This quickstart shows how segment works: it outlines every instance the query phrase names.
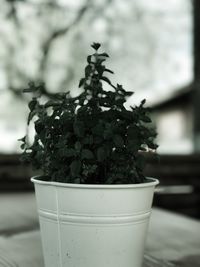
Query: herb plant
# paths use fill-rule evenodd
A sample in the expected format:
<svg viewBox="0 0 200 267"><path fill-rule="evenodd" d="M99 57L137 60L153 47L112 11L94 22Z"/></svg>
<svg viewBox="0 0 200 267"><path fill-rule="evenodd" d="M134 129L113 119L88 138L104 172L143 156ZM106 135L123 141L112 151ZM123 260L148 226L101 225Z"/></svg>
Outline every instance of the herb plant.
<svg viewBox="0 0 200 267"><path fill-rule="evenodd" d="M140 151L154 150L158 146L153 142L157 134L153 128L147 127L147 123L152 123L148 115L149 109L144 107L145 101L144 99L139 106L135 106L128 110L124 107L127 97L131 96L133 92L126 92L121 84L113 85L105 73L114 73L104 65L104 63L109 54L99 52L100 44L94 42L91 46L95 50L93 54L87 57L87 64L85 68L85 77L80 80L79 87L83 88L82 93L76 97L71 97L70 92L48 95L48 99L44 101L44 97L45 85L36 86L33 82L24 91L33 93L32 99L29 103L29 107L30 111L28 119L28 124L32 121L34 122L35 132L34 142L29 144L27 135L21 139L23 152L22 157L24 161L31 162L36 169L40 169L49 180L54 181L71 183L92 184L132 184L145 182L145 178L143 174L144 164L144 156ZM111 90L104 90L105 82L109 85Z"/></svg>

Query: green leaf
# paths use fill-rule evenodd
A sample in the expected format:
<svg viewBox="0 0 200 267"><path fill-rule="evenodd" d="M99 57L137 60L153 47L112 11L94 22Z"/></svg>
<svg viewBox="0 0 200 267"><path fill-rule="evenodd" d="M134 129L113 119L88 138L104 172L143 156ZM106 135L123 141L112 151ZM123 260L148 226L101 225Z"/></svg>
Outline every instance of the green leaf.
<svg viewBox="0 0 200 267"><path fill-rule="evenodd" d="M22 142L26 142L26 136L23 137L17 140L18 141Z"/></svg>
<svg viewBox="0 0 200 267"><path fill-rule="evenodd" d="M85 68L85 76L87 77L91 74L92 70L92 66L91 65L87 65Z"/></svg>
<svg viewBox="0 0 200 267"><path fill-rule="evenodd" d="M102 78L100 79L108 83L109 84L111 84L111 82L107 77L103 76L104 77L100 77Z"/></svg>
<svg viewBox="0 0 200 267"><path fill-rule="evenodd" d="M29 126L30 122L36 114L36 112L34 109L33 111L29 113L27 123Z"/></svg>
<svg viewBox="0 0 200 267"><path fill-rule="evenodd" d="M25 143L24 143L20 145L20 147L22 150L25 149L26 145Z"/></svg>
<svg viewBox="0 0 200 267"><path fill-rule="evenodd" d="M93 144L93 136L92 135L88 135L90 136L86 136L83 140L84 145L85 144L89 144L89 145Z"/></svg>
<svg viewBox="0 0 200 267"><path fill-rule="evenodd" d="M101 148L98 148L97 153L97 157L98 161L102 162L103 161L106 159L106 152L103 147L99 147Z"/></svg>
<svg viewBox="0 0 200 267"><path fill-rule="evenodd" d="M80 151L82 146L80 142L78 140L75 144L75 148L79 153Z"/></svg>
<svg viewBox="0 0 200 267"><path fill-rule="evenodd" d="M110 56L106 53L100 53L102 54L98 54L98 56L108 57Z"/></svg>
<svg viewBox="0 0 200 267"><path fill-rule="evenodd" d="M100 123L98 123L93 129L92 127L92 131L95 135L102 136L103 134L104 128L102 124Z"/></svg>
<svg viewBox="0 0 200 267"><path fill-rule="evenodd" d="M81 121L76 121L73 126L74 130L74 133L79 137L83 137L85 132L85 130L84 123Z"/></svg>
<svg viewBox="0 0 200 267"><path fill-rule="evenodd" d="M128 97L133 95L135 93L131 91L126 91L125 93L125 97L126 95Z"/></svg>
<svg viewBox="0 0 200 267"><path fill-rule="evenodd" d="M146 99L143 99L141 102L141 106L142 106L146 103Z"/></svg>
<svg viewBox="0 0 200 267"><path fill-rule="evenodd" d="M113 133L111 128L107 128L104 132L103 135L104 139L109 140L113 138Z"/></svg>
<svg viewBox="0 0 200 267"><path fill-rule="evenodd" d="M75 160L71 163L70 168L72 177L75 177L79 175L81 170L81 161L79 160Z"/></svg>
<svg viewBox="0 0 200 267"><path fill-rule="evenodd" d="M103 137L97 136L95 137L94 138L94 143L97 144L98 144L102 143L103 139L101 138Z"/></svg>
<svg viewBox="0 0 200 267"><path fill-rule="evenodd" d="M147 140L146 143L147 144L149 148L153 149L157 149L158 147L159 146L152 141Z"/></svg>
<svg viewBox="0 0 200 267"><path fill-rule="evenodd" d="M28 106L31 112L32 111L33 111L35 107L37 104L37 100L34 99L30 101L28 105Z"/></svg>
<svg viewBox="0 0 200 267"><path fill-rule="evenodd" d="M90 54L87 58L87 61L90 65L92 57Z"/></svg>
<svg viewBox="0 0 200 267"><path fill-rule="evenodd" d="M111 70L106 68L104 70L105 72L109 72L109 73L113 74L115 73Z"/></svg>
<svg viewBox="0 0 200 267"><path fill-rule="evenodd" d="M82 78L79 83L79 89L85 82L85 78Z"/></svg>
<svg viewBox="0 0 200 267"><path fill-rule="evenodd" d="M69 157L74 157L76 155L76 151L75 150L71 148L66 148L68 149L64 149L64 156Z"/></svg>
<svg viewBox="0 0 200 267"><path fill-rule="evenodd" d="M128 140L127 149L132 152L138 152L138 151L140 148L140 141L136 139L134 140Z"/></svg>
<svg viewBox="0 0 200 267"><path fill-rule="evenodd" d="M146 164L145 159L146 158L142 155L139 155L138 153L137 158L137 167L141 170L143 170L145 167L145 162Z"/></svg>
<svg viewBox="0 0 200 267"><path fill-rule="evenodd" d="M130 127L129 127L127 131L128 137L128 139L137 140L139 140L139 132L136 126L132 126Z"/></svg>
<svg viewBox="0 0 200 267"><path fill-rule="evenodd" d="M93 49L98 50L101 46L101 44L100 43L96 43L94 42L91 46Z"/></svg>
<svg viewBox="0 0 200 267"><path fill-rule="evenodd" d="M35 129L38 134L39 134L44 130L45 126L40 120L37 120L35 123Z"/></svg>
<svg viewBox="0 0 200 267"><path fill-rule="evenodd" d="M92 152L93 151L91 151L88 149L83 149L82 152L81 156L83 160L84 159L90 159L94 158L94 156Z"/></svg>
<svg viewBox="0 0 200 267"><path fill-rule="evenodd" d="M122 148L124 146L124 142L123 138L119 135L114 135L114 139L113 140L115 144L116 147Z"/></svg>
<svg viewBox="0 0 200 267"><path fill-rule="evenodd" d="M60 106L61 103L59 102L55 102L55 100L50 100L46 102L44 106L47 108L49 107L53 107Z"/></svg>
<svg viewBox="0 0 200 267"><path fill-rule="evenodd" d="M142 121L146 123L150 123L153 121L150 119L151 118L145 115L143 115L140 117L141 121Z"/></svg>

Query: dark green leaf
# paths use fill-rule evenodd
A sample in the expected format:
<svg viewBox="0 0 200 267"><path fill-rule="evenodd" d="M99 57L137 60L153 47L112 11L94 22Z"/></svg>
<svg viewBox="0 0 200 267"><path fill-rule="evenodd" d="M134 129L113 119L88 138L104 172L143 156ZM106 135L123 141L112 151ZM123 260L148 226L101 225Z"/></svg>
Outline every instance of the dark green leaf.
<svg viewBox="0 0 200 267"><path fill-rule="evenodd" d="M85 75L86 77L90 75L92 71L92 66L91 65L87 65L85 69Z"/></svg>
<svg viewBox="0 0 200 267"><path fill-rule="evenodd" d="M69 157L74 157L76 155L76 151L74 149L70 148L66 148L65 150L64 148L64 154L63 152L64 156Z"/></svg>
<svg viewBox="0 0 200 267"><path fill-rule="evenodd" d="M93 144L93 137L91 134L90 136L86 136L83 140L84 145L85 144L89 144L89 145Z"/></svg>
<svg viewBox="0 0 200 267"><path fill-rule="evenodd" d="M114 142L116 147L122 148L124 146L124 142L123 138L119 135L114 135Z"/></svg>
<svg viewBox="0 0 200 267"><path fill-rule="evenodd" d="M59 107L61 103L59 102L55 102L55 100L50 100L46 102L44 106L47 108L50 107L54 107L58 106Z"/></svg>
<svg viewBox="0 0 200 267"><path fill-rule="evenodd" d="M96 135L102 136L103 134L104 129L103 125L99 123L100 124L97 124L93 129L92 127L92 132Z"/></svg>
<svg viewBox="0 0 200 267"><path fill-rule="evenodd" d="M37 101L34 99L30 101L28 105L31 112L32 111L33 111L36 105L37 105Z"/></svg>
<svg viewBox="0 0 200 267"><path fill-rule="evenodd" d="M98 148L97 153L97 157L98 161L102 162L103 161L106 159L106 153L103 147L99 147L101 148Z"/></svg>
<svg viewBox="0 0 200 267"><path fill-rule="evenodd" d="M103 76L104 77L100 77L102 78L100 79L108 83L109 84L111 84L111 82L107 77Z"/></svg>
<svg viewBox="0 0 200 267"><path fill-rule="evenodd" d="M25 150L26 144L24 143L23 144L22 143L20 147L23 151L24 148Z"/></svg>
<svg viewBox="0 0 200 267"><path fill-rule="evenodd" d="M74 130L74 133L79 137L83 137L85 132L85 130L84 123L81 121L77 121L73 123L75 124L73 126Z"/></svg>
<svg viewBox="0 0 200 267"><path fill-rule="evenodd" d="M125 97L126 95L128 97L133 95L134 93L130 91L126 91L125 93Z"/></svg>
<svg viewBox="0 0 200 267"><path fill-rule="evenodd" d="M108 57L110 56L106 53L102 53L100 54L99 55L99 56Z"/></svg>
<svg viewBox="0 0 200 267"><path fill-rule="evenodd" d="M94 156L92 152L93 151L91 151L88 149L83 149L82 152L81 156L83 160L84 159L90 159L94 158Z"/></svg>
<svg viewBox="0 0 200 267"><path fill-rule="evenodd" d="M75 149L79 152L80 151L82 146L80 142L78 140L75 144Z"/></svg>
<svg viewBox="0 0 200 267"><path fill-rule="evenodd" d="M103 134L104 138L104 139L108 140L113 138L113 133L111 128L107 128L107 130L106 128Z"/></svg>
<svg viewBox="0 0 200 267"><path fill-rule="evenodd" d="M79 89L85 82L85 78L82 78L79 83Z"/></svg>
<svg viewBox="0 0 200 267"><path fill-rule="evenodd" d="M45 126L40 120L37 120L35 123L35 129L38 134L39 134L44 130Z"/></svg>
<svg viewBox="0 0 200 267"><path fill-rule="evenodd" d="M71 163L70 168L72 177L75 177L79 175L81 170L81 161L79 160L75 160Z"/></svg>
<svg viewBox="0 0 200 267"><path fill-rule="evenodd" d="M27 123L29 126L30 122L36 114L36 112L34 109L33 111L29 113Z"/></svg>
<svg viewBox="0 0 200 267"><path fill-rule="evenodd" d="M101 44L99 43L95 43L95 42L90 46L96 50L98 50L101 46Z"/></svg>
<svg viewBox="0 0 200 267"><path fill-rule="evenodd" d="M26 136L23 137L19 139L18 140L18 141L25 142L26 142Z"/></svg>
<svg viewBox="0 0 200 267"><path fill-rule="evenodd" d="M146 123L151 123L152 122L150 118L148 116L144 115L142 117L141 115L141 120Z"/></svg>
<svg viewBox="0 0 200 267"><path fill-rule="evenodd" d="M90 65L91 61L92 56L90 55L87 57L87 61Z"/></svg>

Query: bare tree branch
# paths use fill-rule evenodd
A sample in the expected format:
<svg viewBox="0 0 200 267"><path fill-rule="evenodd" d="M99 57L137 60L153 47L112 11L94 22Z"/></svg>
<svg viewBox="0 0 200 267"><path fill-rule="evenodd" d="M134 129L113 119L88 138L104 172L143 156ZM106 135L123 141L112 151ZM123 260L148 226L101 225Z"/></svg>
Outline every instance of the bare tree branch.
<svg viewBox="0 0 200 267"><path fill-rule="evenodd" d="M51 49L52 44L57 38L62 36L68 33L73 27L79 23L85 14L88 9L90 8L91 0L87 0L85 4L81 7L77 14L77 15L74 20L71 24L67 26L52 33L52 34L45 42L42 49L43 51L43 57L41 61L40 70L40 74L41 80L44 76L44 74L46 69L49 53Z"/></svg>

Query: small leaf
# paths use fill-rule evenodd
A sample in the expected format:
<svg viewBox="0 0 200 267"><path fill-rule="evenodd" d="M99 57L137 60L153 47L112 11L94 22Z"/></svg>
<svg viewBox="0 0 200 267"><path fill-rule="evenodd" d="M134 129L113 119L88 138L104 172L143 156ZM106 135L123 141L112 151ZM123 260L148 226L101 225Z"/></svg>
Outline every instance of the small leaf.
<svg viewBox="0 0 200 267"><path fill-rule="evenodd" d="M92 57L90 54L87 58L87 61L90 65Z"/></svg>
<svg viewBox="0 0 200 267"><path fill-rule="evenodd" d="M103 161L106 159L106 153L103 147L99 147L101 148L98 148L97 153L97 157L98 161L102 162Z"/></svg>
<svg viewBox="0 0 200 267"><path fill-rule="evenodd" d="M43 123L39 120L38 119L35 123L35 129L38 134L39 134L43 131L45 127Z"/></svg>
<svg viewBox="0 0 200 267"><path fill-rule="evenodd" d="M78 140L75 144L75 148L79 153L80 151L82 146L80 142Z"/></svg>
<svg viewBox="0 0 200 267"><path fill-rule="evenodd" d="M83 140L84 145L85 144L89 144L89 145L93 144L93 136L92 135L88 135L90 136L86 136Z"/></svg>
<svg viewBox="0 0 200 267"><path fill-rule="evenodd" d="M112 138L113 137L113 133L111 128L109 128L105 130L103 134L104 139L108 140Z"/></svg>
<svg viewBox="0 0 200 267"><path fill-rule="evenodd" d="M103 76L104 77L100 77L102 78L100 79L108 83L109 84L111 84L111 82L107 77Z"/></svg>
<svg viewBox="0 0 200 267"><path fill-rule="evenodd" d="M126 95L128 97L133 95L135 93L131 91L126 91L125 93L125 97Z"/></svg>
<svg viewBox="0 0 200 267"><path fill-rule="evenodd" d="M101 44L99 43L95 43L95 42L90 46L96 50L98 50L101 46Z"/></svg>
<svg viewBox="0 0 200 267"><path fill-rule="evenodd" d="M73 177L75 177L79 175L80 174L81 166L81 161L79 160L75 160L71 163L70 168L72 176Z"/></svg>
<svg viewBox="0 0 200 267"><path fill-rule="evenodd" d="M112 70L105 68L105 70L103 70L112 74L114 74L114 72Z"/></svg>
<svg viewBox="0 0 200 267"><path fill-rule="evenodd" d="M137 167L141 170L143 170L145 167L145 162L146 164L145 160L145 157L142 155L137 155Z"/></svg>
<svg viewBox="0 0 200 267"><path fill-rule="evenodd" d="M114 142L116 147L122 148L124 146L124 142L123 138L119 135L114 135Z"/></svg>
<svg viewBox="0 0 200 267"><path fill-rule="evenodd" d="M74 130L74 133L79 137L83 137L85 132L85 130L84 123L81 121L76 121L73 126Z"/></svg>
<svg viewBox="0 0 200 267"><path fill-rule="evenodd" d="M84 159L90 159L94 158L94 156L92 152L88 149L83 149L82 152L81 156L83 160Z"/></svg>
<svg viewBox="0 0 200 267"><path fill-rule="evenodd" d="M95 136L97 137L94 137L94 143L97 144L98 144L102 143L103 139L99 136Z"/></svg>
<svg viewBox="0 0 200 267"><path fill-rule="evenodd" d="M66 149L64 151L64 156L69 157L74 157L76 155L76 151L74 149L70 148Z"/></svg>
<svg viewBox="0 0 200 267"><path fill-rule="evenodd" d="M26 136L23 137L19 139L18 140L18 141L25 142L26 142Z"/></svg>
<svg viewBox="0 0 200 267"><path fill-rule="evenodd" d="M97 124L93 129L92 127L92 131L95 135L102 136L103 134L104 128L102 124L98 123L100 124Z"/></svg>
<svg viewBox="0 0 200 267"><path fill-rule="evenodd" d="M151 118L145 115L143 115L142 117L141 115L141 120L146 123L151 123L153 121L150 119Z"/></svg>
<svg viewBox="0 0 200 267"><path fill-rule="evenodd" d="M92 66L91 65L87 65L85 68L85 76L87 77L91 74L92 70Z"/></svg>
<svg viewBox="0 0 200 267"><path fill-rule="evenodd" d="M85 82L85 78L82 78L79 83L79 89Z"/></svg>
<svg viewBox="0 0 200 267"><path fill-rule="evenodd" d="M24 148L25 150L26 144L24 143L23 144L22 143L20 147L23 151Z"/></svg>
<svg viewBox="0 0 200 267"><path fill-rule="evenodd" d="M108 57L110 56L106 53L100 53L102 54L98 54L98 56Z"/></svg>
<svg viewBox="0 0 200 267"><path fill-rule="evenodd" d="M59 107L60 106L60 102L55 102L54 100L50 100L46 102L44 106L47 108L50 107L54 107L58 106Z"/></svg>
<svg viewBox="0 0 200 267"><path fill-rule="evenodd" d="M140 146L139 140L135 139L136 140L128 140L128 142L127 147L129 151L133 152L137 152L139 150Z"/></svg>
<svg viewBox="0 0 200 267"><path fill-rule="evenodd" d="M30 101L28 105L28 106L31 112L32 111L33 111L36 105L37 105L37 101L34 99Z"/></svg>
<svg viewBox="0 0 200 267"><path fill-rule="evenodd" d="M29 113L27 123L29 126L30 122L36 114L36 112L34 109L33 111Z"/></svg>

